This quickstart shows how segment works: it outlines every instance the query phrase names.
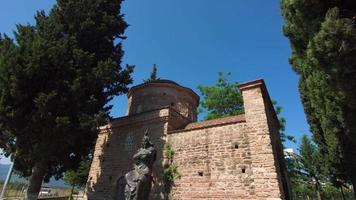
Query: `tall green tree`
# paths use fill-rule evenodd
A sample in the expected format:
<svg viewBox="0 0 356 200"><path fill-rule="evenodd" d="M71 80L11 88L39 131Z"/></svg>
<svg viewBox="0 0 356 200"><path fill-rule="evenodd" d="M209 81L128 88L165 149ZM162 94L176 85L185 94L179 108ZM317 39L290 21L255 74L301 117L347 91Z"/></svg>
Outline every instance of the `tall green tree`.
<svg viewBox="0 0 356 200"><path fill-rule="evenodd" d="M312 198L319 199L347 199L352 198L352 191L346 187L348 185L337 185L336 187L329 181L331 181L325 174L324 163L320 162L324 159L321 158L320 150L317 145L313 142L304 134L300 141L299 148L299 153L286 153L287 168L292 188L293 195L295 199L308 199Z"/></svg>
<svg viewBox="0 0 356 200"><path fill-rule="evenodd" d="M243 98L240 92L237 87L238 82L231 82L225 77L223 73L219 72L218 75L218 79L215 85L211 86L205 86L199 85L198 88L203 96L203 100L200 105L199 112L206 114L204 118L206 120L219 118L229 116L238 115L244 113L243 102ZM290 135L285 132L286 119L280 115L283 109L280 105L278 105L277 101L273 100L273 104L280 123L280 134L282 142L284 142L287 140L295 142L294 137ZM227 76L231 76L231 73L228 73Z"/></svg>
<svg viewBox="0 0 356 200"><path fill-rule="evenodd" d="M133 69L131 67L123 69L120 66L123 53L120 42L127 26L120 11L121 0L59 0L47 16L43 11L37 12L35 19L35 25L17 25L14 40L5 35L0 39L0 144L6 154L11 154L14 161L16 170L29 179L29 185L25 199L36 199L43 180L48 181L50 177L54 176L58 178L67 170L77 168L82 158L88 155L94 144L97 133L97 127L105 123L108 118L108 113L111 107L108 103L115 95L122 94L128 90L127 85L132 82L130 75Z"/></svg>
<svg viewBox="0 0 356 200"><path fill-rule="evenodd" d="M89 171L90 169L91 159L87 158L83 158L83 159L80 163L78 168L74 170L69 170L65 172L63 179L65 182L66 183L71 186L70 200L72 200L75 187L85 188L84 187L88 179Z"/></svg>
<svg viewBox="0 0 356 200"><path fill-rule="evenodd" d="M302 169L305 173L308 178L309 183L313 183L315 187L315 191L317 194L318 199L321 200L321 196L320 192L321 190L321 186L320 179L321 181L322 172L319 160L320 156L317 148L312 142L306 135L303 135L299 149L300 153L300 161L302 165Z"/></svg>
<svg viewBox="0 0 356 200"><path fill-rule="evenodd" d="M300 77L299 82L299 89L307 118L313 134L313 138L318 145L329 173L331 179L349 181L356 187L356 92L356 25L356 1L350 0L317 0L313 1L303 0L281 0L282 15L285 17L285 23L283 28L284 34L290 39L292 50L292 55L290 59L291 64ZM356 188L354 191L356 197Z"/></svg>
<svg viewBox="0 0 356 200"><path fill-rule="evenodd" d="M223 117L236 115L240 114L244 112L243 103L243 99L241 94L237 87L236 88L237 83L231 83L224 77L223 73L219 72L218 75L218 79L216 84L212 86L205 86L199 85L198 88L203 96L203 100L200 105L200 112L206 113L204 119L206 120L219 118ZM226 75L231 75L231 72Z"/></svg>

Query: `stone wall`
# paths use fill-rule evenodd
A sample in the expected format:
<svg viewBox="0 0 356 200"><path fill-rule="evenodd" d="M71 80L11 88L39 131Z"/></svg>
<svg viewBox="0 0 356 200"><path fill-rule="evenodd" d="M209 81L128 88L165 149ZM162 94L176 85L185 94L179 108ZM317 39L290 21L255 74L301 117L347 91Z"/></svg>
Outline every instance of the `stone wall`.
<svg viewBox="0 0 356 200"><path fill-rule="evenodd" d="M101 128L97 142L86 191L87 199L94 200L108 200L117 199L117 194L122 176L132 169L132 157L139 147L144 131L149 127L150 137L158 152L158 158L153 169L154 182L150 199L155 200L171 198L175 200L236 199L267 199L271 200L284 199L289 199L289 188L278 129L279 124L263 80L258 80L239 85L244 101L245 114L201 122L195 122L196 117L185 113L195 113L197 104L193 100L197 98L186 88L179 89L179 84L167 82L151 84L149 87L144 85L135 92L147 92L143 95L151 98L150 103L155 102L153 97L159 98L163 96L177 95L174 102L181 102L182 108L175 105L166 105L170 99L157 100L157 105L150 105L154 110L143 108L141 112L136 112L139 105L145 105L145 99L131 99L130 105L136 107L134 112L128 116L116 119L110 124ZM170 194L165 194L162 177L163 173L163 167L165 162L163 149L166 142L171 143L175 153L173 161L182 177L176 180ZM161 88L163 83L165 90L171 87L181 92L175 92L164 91L165 95L157 88ZM181 112L188 108L188 112ZM142 97L139 93L136 97ZM131 93L131 97L136 95Z"/></svg>
<svg viewBox="0 0 356 200"><path fill-rule="evenodd" d="M277 154L282 151L280 141L275 139L280 137L278 132L279 124L278 119L275 113L269 96L263 80L255 80L238 86L243 96L247 127L248 127L247 133L252 139L250 142L254 181L256 192L256 198L261 199L286 199L285 192L284 190L289 190L283 185L282 176L287 175L281 173L280 167L285 167L284 165L280 166L280 162L283 162Z"/></svg>
<svg viewBox="0 0 356 200"><path fill-rule="evenodd" d="M247 199L255 196L255 191L252 177L251 160L251 153L249 143L249 136L245 133L246 127L246 123L242 122L237 122L233 124L220 124L206 128L202 128L170 132L168 139L175 151L174 162L178 167L181 178L175 180L175 186L172 191L172 199Z"/></svg>
<svg viewBox="0 0 356 200"><path fill-rule="evenodd" d="M171 196L175 199L186 200L193 199L288 199L288 180L286 176L281 144L278 131L279 127L278 118L277 118L263 81L257 80L239 86L244 99L245 114L238 116L222 118L220 119L188 124L185 129L170 131L168 133L168 140L172 145L176 153L173 161L177 165L182 177L176 180Z"/></svg>
<svg viewBox="0 0 356 200"><path fill-rule="evenodd" d="M167 122L169 113L169 109L164 109L160 110L155 110L137 115L117 119L111 124L101 128L101 131L98 137L89 175L86 191L87 199L92 200L110 200L115 199L119 188L121 178L129 171L133 169L133 161L132 157L141 146L141 140L146 129L149 128L149 135L157 150L157 159L153 167L153 174L156 184L153 186L151 194L151 199L160 199L163 194L161 175L163 172L163 147L165 143L165 138L167 127Z"/></svg>

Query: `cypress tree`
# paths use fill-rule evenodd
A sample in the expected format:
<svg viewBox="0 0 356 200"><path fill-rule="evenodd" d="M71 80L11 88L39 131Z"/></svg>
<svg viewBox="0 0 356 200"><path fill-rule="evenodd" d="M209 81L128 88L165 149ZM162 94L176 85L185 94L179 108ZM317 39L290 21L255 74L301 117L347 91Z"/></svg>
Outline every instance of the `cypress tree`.
<svg viewBox="0 0 356 200"><path fill-rule="evenodd" d="M356 92L356 2L351 0L338 0L340 1L329 0L325 1L321 0L312 1L304 0L281 0L282 14L286 20L283 29L285 35L289 38L292 49L292 55L290 59L291 64L300 77L299 82L299 89L309 125L313 134L313 139L318 145L327 167L327 170L332 180L340 180L349 181L353 184L355 196L356 194Z"/></svg>
<svg viewBox="0 0 356 200"><path fill-rule="evenodd" d="M157 77L157 69L156 64L153 64L152 70L150 76L151 77L142 81L145 83L147 83L153 81L159 80L161 79Z"/></svg>
<svg viewBox="0 0 356 200"><path fill-rule="evenodd" d="M0 37L0 144L7 155L11 154L14 161L16 170L29 179L29 187L27 191L26 199L36 199L43 180L47 181L53 176L60 178L65 171L78 167L82 157L86 157L92 148L96 138L97 128L108 120L108 113L111 108L107 103L116 95L124 93L128 90L127 85L132 82L130 75L133 67L124 68L120 67L123 52L120 43L127 25L120 12L121 0L59 0L47 16L42 10L35 15L35 25L18 25L14 40L6 36Z"/></svg>

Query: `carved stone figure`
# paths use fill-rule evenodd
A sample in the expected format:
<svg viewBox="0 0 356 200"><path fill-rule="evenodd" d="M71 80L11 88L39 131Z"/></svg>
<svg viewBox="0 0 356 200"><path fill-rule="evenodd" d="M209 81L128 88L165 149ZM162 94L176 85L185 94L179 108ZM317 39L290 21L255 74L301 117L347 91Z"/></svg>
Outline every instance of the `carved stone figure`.
<svg viewBox="0 0 356 200"><path fill-rule="evenodd" d="M142 146L133 157L134 163L134 169L125 175L126 182L125 191L125 200L148 200L152 184L153 177L152 176L152 168L153 164L156 159L156 151L153 146L148 136L148 131L147 129L144 136L142 139Z"/></svg>

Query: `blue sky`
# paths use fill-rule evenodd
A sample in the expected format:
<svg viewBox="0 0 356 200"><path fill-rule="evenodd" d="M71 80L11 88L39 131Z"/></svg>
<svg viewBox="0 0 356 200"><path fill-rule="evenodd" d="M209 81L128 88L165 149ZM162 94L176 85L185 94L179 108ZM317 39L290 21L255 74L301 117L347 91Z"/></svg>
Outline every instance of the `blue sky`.
<svg viewBox="0 0 356 200"><path fill-rule="evenodd" d="M124 42L125 55L122 63L137 65L133 74L134 84L138 84L149 75L153 64L157 64L159 77L163 79L171 79L184 86L192 88L197 92L197 85L213 85L216 81L218 72L233 72L228 80L240 82L261 78L265 80L271 97L279 102L283 109L282 115L287 119L286 131L299 139L303 133L309 133L309 127L306 121L304 112L300 101L298 89L298 78L289 65L288 58L291 53L289 43L282 33L283 20L280 13L279 0L270 0L266 1L256 0L226 0L222 1L210 0L126 0L123 4L123 11L126 20L130 25L125 34L128 38ZM13 0L9 1L2 1L0 5L0 32L12 35L16 23L33 23L33 16L36 10L43 9L47 12L55 2L54 0L38 0L34 1L22 0ZM114 106L111 115L116 116L124 115L126 108L126 96L121 96L113 100ZM295 144L288 143L285 146L297 148ZM0 162L5 162L3 158Z"/></svg>

